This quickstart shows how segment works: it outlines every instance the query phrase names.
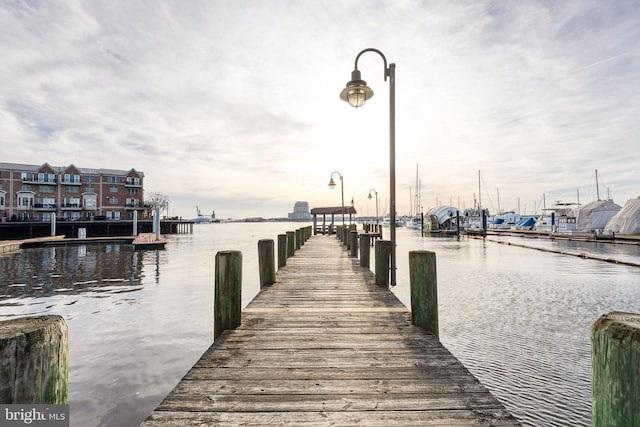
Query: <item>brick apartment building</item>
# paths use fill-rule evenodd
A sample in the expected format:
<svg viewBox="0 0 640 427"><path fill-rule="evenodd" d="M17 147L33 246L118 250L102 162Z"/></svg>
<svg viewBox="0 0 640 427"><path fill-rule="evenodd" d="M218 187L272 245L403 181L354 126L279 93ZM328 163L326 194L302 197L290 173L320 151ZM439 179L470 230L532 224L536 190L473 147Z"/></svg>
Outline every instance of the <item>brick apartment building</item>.
<svg viewBox="0 0 640 427"><path fill-rule="evenodd" d="M70 220L83 220L96 218L117 220L133 218L133 212L138 211L138 218L145 218L143 183L144 173L132 169L128 171L120 170L80 168L73 165L60 167L47 164L37 165L0 163L0 218L4 221L19 220L50 221L54 213L57 219Z"/></svg>

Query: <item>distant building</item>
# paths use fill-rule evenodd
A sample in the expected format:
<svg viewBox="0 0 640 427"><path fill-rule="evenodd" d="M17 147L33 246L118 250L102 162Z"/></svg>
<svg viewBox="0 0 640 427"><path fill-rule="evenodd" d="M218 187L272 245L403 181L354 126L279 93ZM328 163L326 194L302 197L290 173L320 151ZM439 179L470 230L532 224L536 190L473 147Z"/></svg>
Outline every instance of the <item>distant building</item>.
<svg viewBox="0 0 640 427"><path fill-rule="evenodd" d="M294 221L311 221L312 217L309 210L309 206L308 202L304 201L299 201L294 204L294 208L293 212L288 214L288 219Z"/></svg>
<svg viewBox="0 0 640 427"><path fill-rule="evenodd" d="M91 219L97 216L106 219L133 219L133 212L138 211L138 217L143 219L145 212L143 186L144 173L134 170L122 170L79 168L73 165L60 167L47 164L35 165L0 163L0 217L3 221L18 220L50 221L54 213L56 218L68 220L81 219Z"/></svg>

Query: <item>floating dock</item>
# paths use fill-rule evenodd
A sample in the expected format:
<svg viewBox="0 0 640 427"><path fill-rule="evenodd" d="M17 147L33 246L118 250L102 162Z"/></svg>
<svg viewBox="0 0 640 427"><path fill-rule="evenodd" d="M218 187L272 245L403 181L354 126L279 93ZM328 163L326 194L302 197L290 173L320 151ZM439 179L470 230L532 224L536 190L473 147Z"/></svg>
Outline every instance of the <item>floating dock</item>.
<svg viewBox="0 0 640 427"><path fill-rule="evenodd" d="M164 249L166 244L166 239L162 236L157 236L153 233L140 233L132 242L134 249L138 250L159 249Z"/></svg>
<svg viewBox="0 0 640 427"><path fill-rule="evenodd" d="M429 332L412 324L410 312L388 288L376 286L373 273L348 254L335 236L314 236L277 272L276 283L263 289L243 311L241 326L223 333L141 426L267 425L375 425L516 426L520 424L486 388Z"/></svg>

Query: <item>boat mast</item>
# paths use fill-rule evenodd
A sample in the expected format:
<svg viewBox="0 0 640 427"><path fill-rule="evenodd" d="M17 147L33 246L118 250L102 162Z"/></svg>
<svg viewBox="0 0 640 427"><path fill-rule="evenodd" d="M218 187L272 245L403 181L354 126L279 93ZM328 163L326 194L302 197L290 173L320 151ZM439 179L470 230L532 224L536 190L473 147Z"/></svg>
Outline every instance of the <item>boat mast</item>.
<svg viewBox="0 0 640 427"><path fill-rule="evenodd" d="M420 201L420 194L418 172L419 165L417 163L416 166L416 188L414 198L415 196L415 213L413 214L417 215L420 213L420 209L419 205Z"/></svg>
<svg viewBox="0 0 640 427"><path fill-rule="evenodd" d="M478 170L478 190L479 188L478 195L478 209L481 209L481 184L480 182L481 178L480 174L480 170Z"/></svg>
<svg viewBox="0 0 640 427"><path fill-rule="evenodd" d="M596 184L597 200L600 201L599 191L598 178L598 173L597 169L595 170Z"/></svg>

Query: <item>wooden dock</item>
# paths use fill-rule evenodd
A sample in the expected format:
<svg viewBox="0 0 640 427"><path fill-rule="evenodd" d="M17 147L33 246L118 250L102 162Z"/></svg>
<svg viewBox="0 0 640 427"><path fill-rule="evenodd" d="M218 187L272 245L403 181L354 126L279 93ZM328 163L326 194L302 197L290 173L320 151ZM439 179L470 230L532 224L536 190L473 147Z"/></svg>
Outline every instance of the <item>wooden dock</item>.
<svg viewBox="0 0 640 427"><path fill-rule="evenodd" d="M166 244L166 239L162 236L157 237L155 233L140 233L132 242L134 249L138 250L157 249L164 249Z"/></svg>
<svg viewBox="0 0 640 427"><path fill-rule="evenodd" d="M278 425L358 425L515 426L520 425L490 393L432 334L411 324L411 314L389 289L376 286L374 275L366 268L360 267L357 258L351 258L335 236L314 236L278 271L275 284L262 290L242 313L242 323L237 329L223 333L141 426Z"/></svg>

